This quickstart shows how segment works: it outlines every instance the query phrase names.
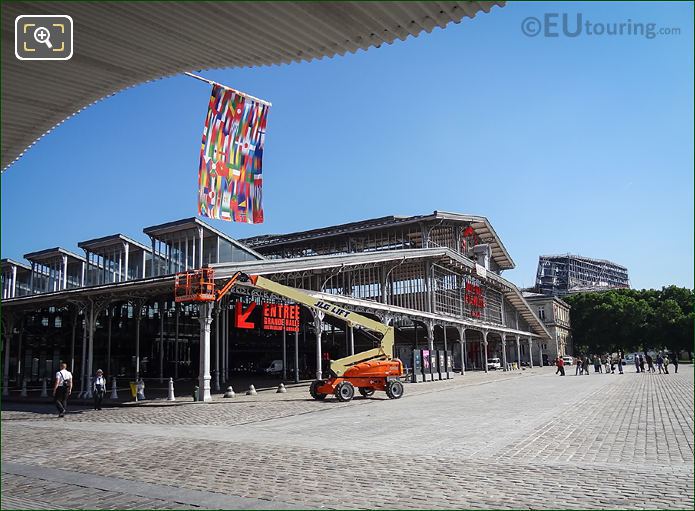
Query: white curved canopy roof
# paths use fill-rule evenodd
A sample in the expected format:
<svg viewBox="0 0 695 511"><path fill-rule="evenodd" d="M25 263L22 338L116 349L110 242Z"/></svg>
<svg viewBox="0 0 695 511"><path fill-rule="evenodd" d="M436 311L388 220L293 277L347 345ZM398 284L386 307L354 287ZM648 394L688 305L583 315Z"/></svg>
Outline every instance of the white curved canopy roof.
<svg viewBox="0 0 695 511"><path fill-rule="evenodd" d="M2 4L2 165L3 171L40 138L66 119L93 103L128 87L158 78L200 69L255 66L305 61L369 48L402 39L473 16L503 2L172 2L12 2ZM16 16L31 14L68 14L74 19L74 55L69 61L19 61L14 55L14 21Z"/></svg>

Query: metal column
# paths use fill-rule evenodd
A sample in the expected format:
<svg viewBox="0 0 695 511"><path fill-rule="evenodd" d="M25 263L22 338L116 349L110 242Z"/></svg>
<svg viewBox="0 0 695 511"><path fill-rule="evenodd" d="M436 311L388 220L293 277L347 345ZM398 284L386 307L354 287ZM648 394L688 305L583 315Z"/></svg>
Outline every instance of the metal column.
<svg viewBox="0 0 695 511"><path fill-rule="evenodd" d="M324 315L322 312L318 311L313 313L314 317L314 321L316 341L316 379L318 380L322 379L322 347L321 342L322 330L323 322L322 322Z"/></svg>
<svg viewBox="0 0 695 511"><path fill-rule="evenodd" d="M298 351L299 345L299 331L295 331L294 340L294 379L295 383L299 383L299 370L298 366L299 362L299 355Z"/></svg>
<svg viewBox="0 0 695 511"><path fill-rule="evenodd" d="M160 324L159 355L159 382L163 383L164 376L163 371L164 373L164 314L165 302L160 300L159 307Z"/></svg>
<svg viewBox="0 0 695 511"><path fill-rule="evenodd" d="M487 362L488 358L488 341L487 339L488 335L488 331L484 329L483 334L484 358L483 361L484 372L488 374L488 366Z"/></svg>
<svg viewBox="0 0 695 511"><path fill-rule="evenodd" d="M517 353L517 368L521 370L521 360L520 341L520 337L521 336L517 335L515 337Z"/></svg>
<svg viewBox="0 0 695 511"><path fill-rule="evenodd" d="M175 353L174 356L175 360L174 373L174 378L178 380L179 355L179 321L180 307L179 303L175 303L175 345L174 349Z"/></svg>
<svg viewBox="0 0 695 511"><path fill-rule="evenodd" d="M505 335L503 332L501 335L502 351L502 356L503 370L507 372L507 359L506 344L506 340Z"/></svg>
<svg viewBox="0 0 695 511"><path fill-rule="evenodd" d="M207 402L211 401L210 384L210 326L212 321L211 312L211 307L209 303L204 302L199 305L200 309L199 317L200 327L200 354L199 377L199 391L200 401Z"/></svg>
<svg viewBox="0 0 695 511"><path fill-rule="evenodd" d="M107 323L107 353L106 376L111 377L111 373L110 369L111 363L111 351L112 329L112 319L113 313L112 309L107 309L106 312L108 316Z"/></svg>
<svg viewBox="0 0 695 511"><path fill-rule="evenodd" d="M283 383L287 378L287 356L286 335L286 331L283 327L282 336L282 356L283 354L282 363L283 361L282 377Z"/></svg>
<svg viewBox="0 0 695 511"><path fill-rule="evenodd" d="M220 318L220 309L219 304L215 306L215 370L214 391L220 391L220 330L219 326Z"/></svg>

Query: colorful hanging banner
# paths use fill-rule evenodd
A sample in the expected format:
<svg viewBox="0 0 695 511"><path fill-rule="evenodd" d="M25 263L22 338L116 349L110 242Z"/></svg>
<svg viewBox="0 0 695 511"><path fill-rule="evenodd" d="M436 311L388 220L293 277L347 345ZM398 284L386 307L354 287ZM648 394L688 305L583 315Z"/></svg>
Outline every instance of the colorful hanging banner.
<svg viewBox="0 0 695 511"><path fill-rule="evenodd" d="M199 189L198 214L211 218L237 222L254 223L262 223L264 219L262 204L262 160L266 126L269 105L252 99L219 85L213 85L202 141L198 179Z"/></svg>

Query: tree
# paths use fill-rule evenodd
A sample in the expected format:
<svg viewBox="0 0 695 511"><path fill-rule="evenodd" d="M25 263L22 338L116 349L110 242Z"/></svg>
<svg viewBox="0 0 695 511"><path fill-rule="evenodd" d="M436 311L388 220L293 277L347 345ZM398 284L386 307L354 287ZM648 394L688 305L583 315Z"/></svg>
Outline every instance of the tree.
<svg viewBox="0 0 695 511"><path fill-rule="evenodd" d="M668 348L673 351L693 350L694 314L695 295L692 290L675 286L670 286L657 290L633 290L629 289L573 294L562 298L571 305L570 316L574 342L578 352L591 353L613 352L621 350L631 351Z"/></svg>

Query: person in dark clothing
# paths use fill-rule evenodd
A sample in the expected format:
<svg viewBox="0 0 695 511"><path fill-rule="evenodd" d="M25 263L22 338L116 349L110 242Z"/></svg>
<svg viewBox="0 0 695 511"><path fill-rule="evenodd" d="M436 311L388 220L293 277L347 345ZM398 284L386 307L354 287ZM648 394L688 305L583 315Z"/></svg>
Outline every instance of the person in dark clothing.
<svg viewBox="0 0 695 511"><path fill-rule="evenodd" d="M643 356L641 355L639 355L639 362L640 372L643 373L645 372L645 361Z"/></svg>
<svg viewBox="0 0 695 511"><path fill-rule="evenodd" d="M651 356L647 354L645 354L645 360L647 364L648 368L648 372L653 373L655 372L655 369L653 364L653 360Z"/></svg>
<svg viewBox="0 0 695 511"><path fill-rule="evenodd" d="M677 374L678 372L678 363L679 365L678 358L678 353L674 353L672 362L674 366L674 374Z"/></svg>
<svg viewBox="0 0 695 511"><path fill-rule="evenodd" d="M93 384L93 388L94 410L101 410L102 404L106 389L106 381L103 375L103 371L100 369L98 369Z"/></svg>
<svg viewBox="0 0 695 511"><path fill-rule="evenodd" d="M589 356L585 356L587 357L584 357L583 366L583 370L585 375L589 375Z"/></svg>

